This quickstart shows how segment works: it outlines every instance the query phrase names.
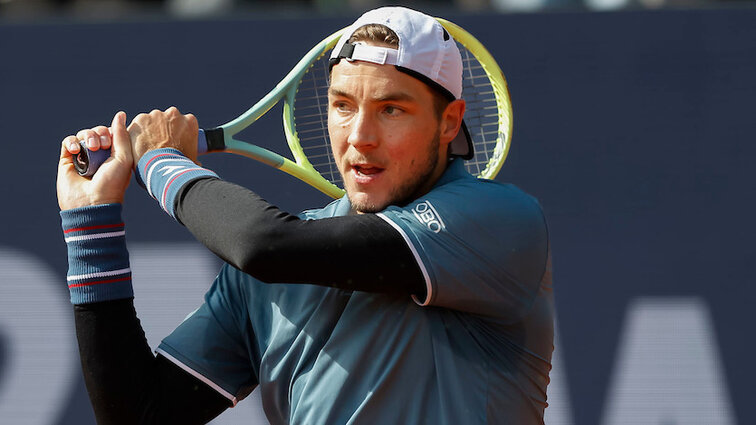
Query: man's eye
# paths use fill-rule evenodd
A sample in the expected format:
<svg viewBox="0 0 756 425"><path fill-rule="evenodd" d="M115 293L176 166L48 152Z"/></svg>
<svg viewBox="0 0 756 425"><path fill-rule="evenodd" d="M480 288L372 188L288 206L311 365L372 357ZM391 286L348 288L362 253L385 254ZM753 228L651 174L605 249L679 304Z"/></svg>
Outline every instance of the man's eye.
<svg viewBox="0 0 756 425"><path fill-rule="evenodd" d="M388 115L398 115L400 112L401 114L401 109L398 108L393 106L386 106L384 110Z"/></svg>

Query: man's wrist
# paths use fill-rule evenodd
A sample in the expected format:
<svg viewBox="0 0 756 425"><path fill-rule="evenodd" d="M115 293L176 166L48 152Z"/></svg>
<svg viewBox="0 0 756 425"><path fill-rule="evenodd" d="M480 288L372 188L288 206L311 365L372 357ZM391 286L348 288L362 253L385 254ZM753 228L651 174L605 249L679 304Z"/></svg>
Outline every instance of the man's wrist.
<svg viewBox="0 0 756 425"><path fill-rule="evenodd" d="M146 153L140 159L137 166L137 180L170 216L176 218L174 208L176 197L184 185L194 180L209 177L218 178L217 174L212 171L197 165L178 150L171 148L160 148Z"/></svg>
<svg viewBox="0 0 756 425"><path fill-rule="evenodd" d="M72 304L81 304L133 297L128 253L125 241L125 228L121 216L122 204L103 204L60 211L65 240L67 245L69 266L67 280Z"/></svg>

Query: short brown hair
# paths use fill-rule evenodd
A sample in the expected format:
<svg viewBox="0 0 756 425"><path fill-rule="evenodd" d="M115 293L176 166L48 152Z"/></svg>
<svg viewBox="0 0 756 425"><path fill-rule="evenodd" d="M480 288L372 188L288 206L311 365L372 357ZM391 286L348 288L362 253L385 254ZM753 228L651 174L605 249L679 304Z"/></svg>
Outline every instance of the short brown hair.
<svg viewBox="0 0 756 425"><path fill-rule="evenodd" d="M399 47L399 38L397 34L388 27L382 24L367 24L356 29L347 42L354 43L360 41L366 41L381 46L395 49ZM433 97L433 105L436 116L440 120L444 111L450 102L450 100L436 88L429 85L431 93Z"/></svg>
<svg viewBox="0 0 756 425"><path fill-rule="evenodd" d="M350 43L354 43L360 41L370 41L376 44L386 47L399 48L399 38L395 32L383 24L368 24L357 28L348 41Z"/></svg>

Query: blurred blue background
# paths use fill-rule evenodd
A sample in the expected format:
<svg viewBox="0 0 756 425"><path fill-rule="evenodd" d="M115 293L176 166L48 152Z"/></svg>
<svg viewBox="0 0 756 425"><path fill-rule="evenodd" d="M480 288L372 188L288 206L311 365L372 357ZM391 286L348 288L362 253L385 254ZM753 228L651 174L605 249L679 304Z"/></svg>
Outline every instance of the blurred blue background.
<svg viewBox="0 0 756 425"><path fill-rule="evenodd" d="M514 105L514 136L510 155L497 180L515 183L541 200L549 220L553 247L558 332L546 424L753 424L756 369L750 326L756 321L755 253L756 175L751 164L756 156L754 113L756 94L756 11L747 3L670 0L505 0L451 1L406 3L454 21L477 36L495 56L507 76ZM60 140L82 128L109 122L118 109L134 114L172 105L197 115L202 126L226 123L269 91L311 46L379 2L331 0L274 2L250 1L74 1L0 0L0 131L5 143L4 165L0 172L0 423L94 424L83 384L65 283L66 258L54 188ZM134 183L127 193L125 212L138 311L153 346L199 304L219 264ZM246 185L292 213L328 202L325 197L297 180L246 159L216 153L201 160L226 179ZM279 150L283 140L279 107L249 129L246 137ZM216 420L215 424L265 424L255 395Z"/></svg>

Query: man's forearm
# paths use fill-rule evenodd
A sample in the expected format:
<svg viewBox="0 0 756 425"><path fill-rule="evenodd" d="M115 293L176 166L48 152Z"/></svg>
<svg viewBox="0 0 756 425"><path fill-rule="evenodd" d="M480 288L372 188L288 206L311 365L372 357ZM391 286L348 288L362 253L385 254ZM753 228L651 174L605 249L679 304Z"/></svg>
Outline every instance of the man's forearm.
<svg viewBox="0 0 756 425"><path fill-rule="evenodd" d="M200 241L231 265L265 282L309 283L362 291L425 296L425 282L421 271L411 251L399 233L381 218L372 214L350 216L316 220L302 220L275 207L248 189L215 178L205 178L188 183L178 191L175 209L176 216Z"/></svg>
<svg viewBox="0 0 756 425"><path fill-rule="evenodd" d="M424 296L426 289L424 278L412 252L401 236L392 226L373 214L317 220L302 220L275 207L250 190L219 179L213 171L198 166L176 149L158 149L145 154L139 161L136 174L142 185L167 213L185 225L196 238L229 264L265 282L309 283L351 290Z"/></svg>
<svg viewBox="0 0 756 425"><path fill-rule="evenodd" d="M206 423L230 406L230 402L220 394L161 356L155 357L150 350L135 311L132 298L74 306L76 329L83 374L98 424L164 424L168 423L197 424Z"/></svg>
<svg viewBox="0 0 756 425"><path fill-rule="evenodd" d="M229 406L229 401L190 375L160 356L156 358L149 347L133 306L130 269L124 236L124 226L120 216L120 205L110 204L63 211L61 215L69 254L68 284L74 306L75 320L83 374L98 423L102 424L205 423Z"/></svg>

